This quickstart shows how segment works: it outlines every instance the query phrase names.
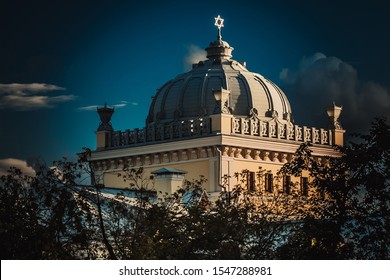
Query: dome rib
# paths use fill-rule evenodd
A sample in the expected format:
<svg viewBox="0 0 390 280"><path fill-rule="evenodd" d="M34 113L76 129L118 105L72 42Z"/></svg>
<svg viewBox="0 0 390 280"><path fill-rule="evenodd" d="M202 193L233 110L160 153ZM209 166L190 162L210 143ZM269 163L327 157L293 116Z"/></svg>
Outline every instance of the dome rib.
<svg viewBox="0 0 390 280"><path fill-rule="evenodd" d="M179 94L179 98L178 98L176 107L175 111L179 111L181 113L176 117L181 117L183 114L183 109L184 95L190 81L191 81L192 77L192 75L189 76L185 78L181 89Z"/></svg>
<svg viewBox="0 0 390 280"><path fill-rule="evenodd" d="M272 96L268 88L265 83L262 79L258 79L261 77L256 77L258 78L257 81L259 82L263 89L266 95L268 102L268 111L266 113L267 116L269 116L268 114L274 110L274 104Z"/></svg>
<svg viewBox="0 0 390 280"><path fill-rule="evenodd" d="M249 111L252 108L254 108L253 100L253 96L254 92L252 92L251 88L250 88L248 80L245 76L246 75L241 74L241 76L245 77L245 79L242 79L244 86L245 86L248 97L248 106L247 110ZM247 113L249 113L248 111Z"/></svg>

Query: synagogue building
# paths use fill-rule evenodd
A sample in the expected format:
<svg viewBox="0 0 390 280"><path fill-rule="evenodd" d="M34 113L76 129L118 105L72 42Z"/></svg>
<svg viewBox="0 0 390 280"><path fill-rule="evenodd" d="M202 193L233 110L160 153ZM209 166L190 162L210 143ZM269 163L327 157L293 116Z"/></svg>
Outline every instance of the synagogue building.
<svg viewBox="0 0 390 280"><path fill-rule="evenodd" d="M329 126L325 128L310 127L294 122L293 112L286 94L273 82L260 74L248 70L245 63L234 60L232 55L234 48L222 39L221 32L223 21L219 16L214 20L218 31L216 40L210 43L206 50L208 59L194 64L191 71L178 75L161 86L152 98L146 121L145 127L132 130L115 131L110 122L114 109L106 106L97 110L101 121L96 133L97 141L96 149L92 152L90 160L96 180L110 188L124 188L129 186L118 174L126 166L133 168L142 167L147 175L153 174L155 179L155 191L171 194L180 186L184 179L191 180L203 175L207 180L204 187L210 198L215 198L222 190L231 191L235 183L234 173L248 170L247 186L249 190L260 187L269 192L290 190L274 190L274 177L283 164L291 160L298 147L306 141L312 144L313 156L319 160L327 156L338 156L333 145L343 145L344 132L338 120L342 108L334 104L324 111L324 118L329 117ZM304 174L299 178L283 178L283 184L298 183L304 193L308 179ZM267 171L261 183L255 174L260 168Z"/></svg>

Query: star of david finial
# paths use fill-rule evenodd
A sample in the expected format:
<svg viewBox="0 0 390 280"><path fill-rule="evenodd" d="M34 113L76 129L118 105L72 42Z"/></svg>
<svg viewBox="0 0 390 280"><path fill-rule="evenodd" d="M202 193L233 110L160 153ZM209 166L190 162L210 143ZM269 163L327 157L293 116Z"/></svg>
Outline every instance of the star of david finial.
<svg viewBox="0 0 390 280"><path fill-rule="evenodd" d="M217 26L219 30L223 27L224 27L223 22L224 24L224 19L221 18L219 14L218 17L215 18L215 26Z"/></svg>
<svg viewBox="0 0 390 280"><path fill-rule="evenodd" d="M218 17L215 18L215 23L214 25L218 27L218 40L221 40L222 36L221 35L221 28L224 27L223 22L224 24L224 19L221 18L219 14Z"/></svg>

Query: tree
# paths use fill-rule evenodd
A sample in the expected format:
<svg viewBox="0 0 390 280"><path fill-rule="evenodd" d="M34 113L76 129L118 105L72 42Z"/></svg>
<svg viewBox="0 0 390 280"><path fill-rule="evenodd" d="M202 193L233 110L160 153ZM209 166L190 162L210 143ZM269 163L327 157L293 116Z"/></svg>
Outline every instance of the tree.
<svg viewBox="0 0 390 280"><path fill-rule="evenodd" d="M308 170L312 179L311 184L316 190L316 195L312 196L312 214L304 220L301 228L289 237L288 243L279 249L282 258L308 258L331 259L343 258L364 259L388 259L390 255L390 176L390 128L385 119L375 119L368 135L357 134L358 143L352 142L344 147L335 147L340 151L341 157L326 158L320 164L311 154L310 145L304 144L299 148L293 161L283 166L280 173L301 176L302 170ZM320 199L317 194L324 194L325 199Z"/></svg>
<svg viewBox="0 0 390 280"><path fill-rule="evenodd" d="M175 193L160 200L149 190L153 185L153 178L146 177L142 169L124 168L120 175L128 184L128 189L111 193L102 185L95 182L87 159L89 150L81 154L78 162L70 162L64 159L55 163L56 168L40 170L36 176L27 176L12 167L7 175L0 178L0 250L2 259L262 259L390 259L390 128L385 119L376 119L368 135L357 135L359 142L336 148L340 151L340 157L325 158L320 161L311 154L310 145L304 144L298 149L292 161L284 165L274 180L275 192L264 188L267 170L260 168L256 174L258 186L247 189L247 181L253 176L247 169L235 175L236 182L232 192L222 192L215 205L204 199L204 177L187 182ZM282 175L300 176L305 169L310 175L310 195L302 195L292 184L288 193L278 191Z"/></svg>
<svg viewBox="0 0 390 280"><path fill-rule="evenodd" d="M91 179L89 166L85 159L84 152L76 163L64 159L54 162L54 167L50 169L42 165L35 176L24 175L17 168L10 168L8 175L0 177L0 246L2 259L76 259L115 258L104 227L102 212L100 192L101 186L96 184L92 185L84 180Z"/></svg>
<svg viewBox="0 0 390 280"><path fill-rule="evenodd" d="M72 194L66 187L64 183L60 184L55 170L49 170L41 173L34 177L24 175L17 169L11 168L8 175L1 177L0 190L0 230L2 259L69 259L78 257L80 250L88 252L87 238L88 233L83 225L84 216Z"/></svg>
<svg viewBox="0 0 390 280"><path fill-rule="evenodd" d="M360 141L356 143L352 143L343 150L346 164L349 168L350 176L348 183L353 189L354 196L351 200L351 204L350 219L347 223L348 237L354 246L356 258L365 259L390 259L390 126L385 118L379 118L374 121L368 135L356 134Z"/></svg>

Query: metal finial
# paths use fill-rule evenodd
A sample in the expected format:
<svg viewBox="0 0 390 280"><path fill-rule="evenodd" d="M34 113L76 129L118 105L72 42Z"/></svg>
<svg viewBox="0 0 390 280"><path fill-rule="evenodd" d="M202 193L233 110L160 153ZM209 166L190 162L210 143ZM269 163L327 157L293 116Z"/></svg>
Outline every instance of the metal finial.
<svg viewBox="0 0 390 280"><path fill-rule="evenodd" d="M221 28L224 27L223 22L224 24L224 19L221 18L219 14L218 17L215 18L215 23L214 25L218 27L218 39L220 40L222 38L221 33Z"/></svg>

